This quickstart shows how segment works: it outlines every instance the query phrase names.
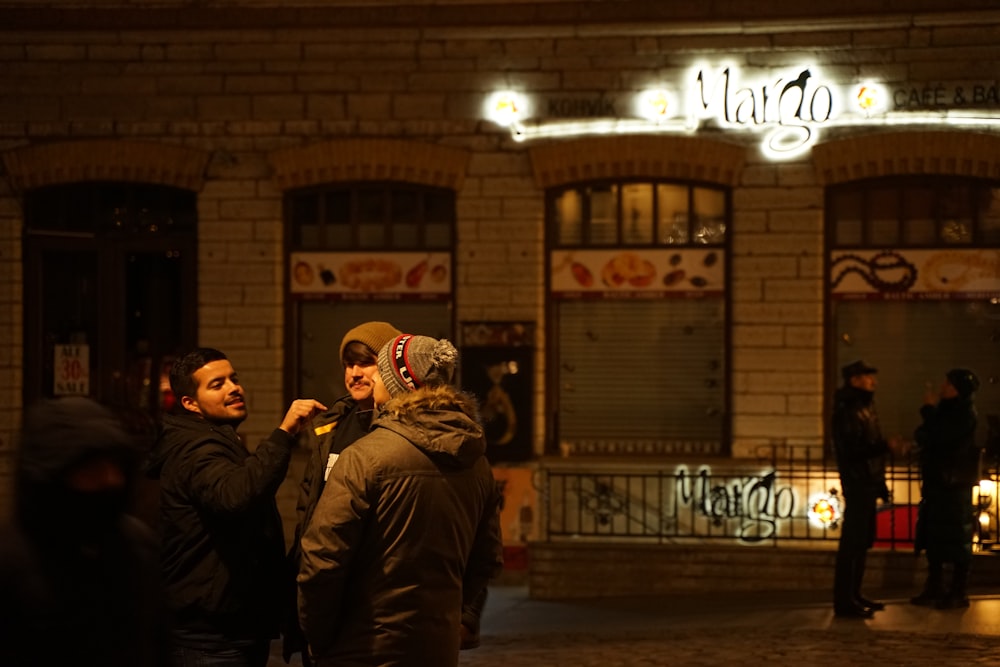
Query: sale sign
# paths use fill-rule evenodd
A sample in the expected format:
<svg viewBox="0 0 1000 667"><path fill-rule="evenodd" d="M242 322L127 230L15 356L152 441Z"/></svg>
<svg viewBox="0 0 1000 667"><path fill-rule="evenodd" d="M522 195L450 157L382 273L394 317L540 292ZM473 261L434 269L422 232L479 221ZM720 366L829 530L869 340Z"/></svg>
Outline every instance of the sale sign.
<svg viewBox="0 0 1000 667"><path fill-rule="evenodd" d="M55 396L89 395L89 345L75 344L73 345L56 345L54 352L54 371L53 392Z"/></svg>

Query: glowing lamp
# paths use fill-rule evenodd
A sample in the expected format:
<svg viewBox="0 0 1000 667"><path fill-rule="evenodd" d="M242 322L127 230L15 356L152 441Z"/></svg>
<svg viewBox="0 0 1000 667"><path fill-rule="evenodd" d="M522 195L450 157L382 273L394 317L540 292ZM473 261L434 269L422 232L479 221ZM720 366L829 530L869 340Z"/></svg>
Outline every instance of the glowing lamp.
<svg viewBox="0 0 1000 667"><path fill-rule="evenodd" d="M524 117L527 106L524 98L520 95L511 91L502 91L494 94L487 100L487 116L494 122L504 127L513 126Z"/></svg>
<svg viewBox="0 0 1000 667"><path fill-rule="evenodd" d="M841 516L841 510L839 501L835 494L819 494L813 497L809 504L808 517L811 524L819 528L829 528L833 527L838 523Z"/></svg>
<svg viewBox="0 0 1000 667"><path fill-rule="evenodd" d="M859 110L866 114L871 114L879 112L883 110L885 105L886 95L882 87L871 83L864 83L857 88L856 100Z"/></svg>
<svg viewBox="0 0 1000 667"><path fill-rule="evenodd" d="M638 104L638 111L640 116L649 120L656 122L664 120L672 116L675 105L669 93L664 89L646 91L639 97Z"/></svg>

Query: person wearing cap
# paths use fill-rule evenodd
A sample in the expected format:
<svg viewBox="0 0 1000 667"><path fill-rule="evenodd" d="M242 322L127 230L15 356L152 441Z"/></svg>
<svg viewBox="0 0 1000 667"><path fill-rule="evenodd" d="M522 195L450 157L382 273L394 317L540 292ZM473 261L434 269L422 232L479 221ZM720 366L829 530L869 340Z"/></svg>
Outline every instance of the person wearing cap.
<svg viewBox="0 0 1000 667"><path fill-rule="evenodd" d="M859 360L842 367L843 386L835 392L831 423L831 431L845 505L834 571L834 611L836 616L846 618L870 618L874 612L885 608L883 603L866 599L861 592L868 550L874 544L877 501L889 502L889 493L885 477L885 460L891 445L882 434L874 399L877 382L877 369L864 361Z"/></svg>
<svg viewBox="0 0 1000 667"><path fill-rule="evenodd" d="M161 583L158 544L151 528L127 512L139 474L140 447L110 410L85 396L43 400L26 410L20 435L15 476L14 520L0 529L0 665L49 667L85 664L111 667L166 666L169 644L166 603Z"/></svg>
<svg viewBox="0 0 1000 667"><path fill-rule="evenodd" d="M472 603L503 567L499 519L499 493L485 455L486 441L474 398L456 389L458 352L450 342L423 336L399 335L379 350L374 390L377 415L370 433L345 450L332 469L321 497L301 540L302 563L299 575L299 616L315 666L356 665L454 667L458 662L462 605Z"/></svg>
<svg viewBox="0 0 1000 667"><path fill-rule="evenodd" d="M972 370L956 368L947 372L938 396L928 393L920 410L922 422L915 432L921 471L921 496L914 549L917 554L925 550L929 572L922 592L910 599L913 604L925 606L933 605L943 609L969 607L969 601L966 592L972 553L974 510L972 503L972 488L978 483L980 450L976 442L977 415L973 399L980 382ZM944 585L944 569L946 564L953 566L950 587Z"/></svg>
<svg viewBox="0 0 1000 667"><path fill-rule="evenodd" d="M300 485L296 509L297 523L288 556L290 568L288 614L283 631L283 656L287 664L293 654L301 652L304 664L308 667L309 660L301 630L298 626L295 582L300 562L300 539L321 495L331 468L344 450L367 433L371 425L374 408L373 392L377 353L386 343L402 333L392 325L382 321L368 321L352 328L342 338L339 349L347 394L336 400L329 409L314 417L310 427L304 430L305 446L310 455Z"/></svg>

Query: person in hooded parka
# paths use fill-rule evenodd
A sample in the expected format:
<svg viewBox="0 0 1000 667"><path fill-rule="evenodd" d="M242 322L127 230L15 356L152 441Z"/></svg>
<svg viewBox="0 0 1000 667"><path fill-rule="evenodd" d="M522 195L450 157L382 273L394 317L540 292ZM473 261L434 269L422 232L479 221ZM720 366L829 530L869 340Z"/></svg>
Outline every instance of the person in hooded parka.
<svg viewBox="0 0 1000 667"><path fill-rule="evenodd" d="M67 397L43 401L31 407L24 416L15 473L15 509L13 519L0 532L0 665L38 667L80 665L107 667L159 667L166 664L169 640L156 537L149 527L126 512L139 474L139 447L111 411L87 397Z"/></svg>

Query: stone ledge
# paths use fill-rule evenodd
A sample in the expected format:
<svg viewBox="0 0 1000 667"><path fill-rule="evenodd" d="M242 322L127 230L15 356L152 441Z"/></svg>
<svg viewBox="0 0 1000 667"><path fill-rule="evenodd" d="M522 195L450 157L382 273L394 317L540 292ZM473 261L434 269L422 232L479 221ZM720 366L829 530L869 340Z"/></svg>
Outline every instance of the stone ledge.
<svg viewBox="0 0 1000 667"><path fill-rule="evenodd" d="M821 547L771 546L686 545L534 542L529 545L529 595L535 599L553 599L653 595L680 593L832 590L836 542ZM919 589L926 572L926 559L915 557L910 551L869 550L865 582L872 589ZM975 554L970 588L1000 586L1000 554Z"/></svg>

